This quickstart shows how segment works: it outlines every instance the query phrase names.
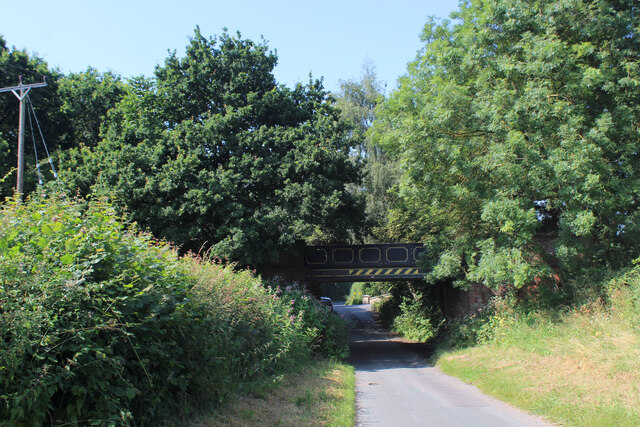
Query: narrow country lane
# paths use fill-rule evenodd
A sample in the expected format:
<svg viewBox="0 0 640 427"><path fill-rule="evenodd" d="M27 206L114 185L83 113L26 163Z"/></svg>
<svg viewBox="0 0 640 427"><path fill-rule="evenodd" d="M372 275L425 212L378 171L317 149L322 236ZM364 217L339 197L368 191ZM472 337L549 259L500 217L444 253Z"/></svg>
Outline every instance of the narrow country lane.
<svg viewBox="0 0 640 427"><path fill-rule="evenodd" d="M368 304L349 306L336 304L334 309L351 323L350 335L351 361L356 371L356 422L358 426L471 426L475 427L518 426L550 426L539 418L518 410L504 403L483 394L476 388L444 374L429 364L420 355L428 354L428 348L421 344L406 343L381 329L373 318Z"/></svg>

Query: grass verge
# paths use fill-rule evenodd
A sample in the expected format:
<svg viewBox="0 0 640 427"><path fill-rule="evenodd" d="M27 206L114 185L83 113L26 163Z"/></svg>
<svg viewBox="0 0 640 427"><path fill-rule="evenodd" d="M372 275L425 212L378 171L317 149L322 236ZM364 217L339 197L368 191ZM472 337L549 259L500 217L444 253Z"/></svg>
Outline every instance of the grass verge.
<svg viewBox="0 0 640 427"><path fill-rule="evenodd" d="M487 344L454 351L440 353L436 358L437 365L446 373L460 378L475 385L486 393L563 425L640 426L640 370L637 363L640 358L640 333L623 318L602 310L583 308L562 316L559 320L546 318L542 315L505 326L498 338Z"/></svg>
<svg viewBox="0 0 640 427"><path fill-rule="evenodd" d="M324 361L311 361L296 372L279 376L246 394L233 399L219 407L214 412L199 416L187 423L191 426L252 426L257 425L280 426L353 426L355 422L355 376L353 367L344 363Z"/></svg>

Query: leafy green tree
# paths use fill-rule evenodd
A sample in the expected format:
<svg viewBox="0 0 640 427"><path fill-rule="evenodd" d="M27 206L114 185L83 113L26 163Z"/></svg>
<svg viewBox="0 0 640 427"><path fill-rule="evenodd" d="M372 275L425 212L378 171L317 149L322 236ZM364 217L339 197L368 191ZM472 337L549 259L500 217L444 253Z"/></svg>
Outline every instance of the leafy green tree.
<svg viewBox="0 0 640 427"><path fill-rule="evenodd" d="M185 250L211 249L213 253L247 265L258 266L272 260L279 250L292 247L297 239L344 239L363 222L363 203L346 190L346 185L360 181L359 162L352 162L349 155L355 141L347 123L342 120L319 81L290 88L277 85L272 72L277 59L264 42L259 44L226 33L216 38L205 38L197 28L182 59L173 53L156 69L155 78L133 78L122 101L110 112L103 139L96 147L73 150L66 159L64 175L72 188L109 193L135 220L158 236L175 242Z"/></svg>
<svg viewBox="0 0 640 427"><path fill-rule="evenodd" d="M101 73L90 66L84 73L72 73L60 79L58 94L62 101L61 111L68 122L69 129L62 137L59 145L64 148L74 147L80 145L91 147L96 146L100 138L100 129L107 116L107 112L119 102L126 92L126 88L120 77L110 72Z"/></svg>
<svg viewBox="0 0 640 427"><path fill-rule="evenodd" d="M380 147L374 146L369 139L365 137L366 132L372 125L375 119L375 108L379 102L384 96L384 88L382 83L377 80L375 65L370 61L366 61L362 67L362 72L359 80L339 80L339 92L335 95L337 100L336 105L340 108L342 117L351 122L354 126L354 133L357 133L362 139L361 145L357 147L357 154L362 157L376 157L380 152Z"/></svg>
<svg viewBox="0 0 640 427"><path fill-rule="evenodd" d="M398 170L393 158L383 151L380 146L372 142L367 133L375 121L375 108L384 98L384 85L378 81L373 63L365 61L359 80L340 81L336 105L340 108L342 117L352 124L354 135L360 142L352 154L365 160L364 171L364 178L361 186L353 186L351 190L364 196L366 203L366 213L369 224L373 225L373 235L369 236L368 240L380 240L379 229L386 221L386 216L391 204L391 196L388 191L396 184L399 177Z"/></svg>
<svg viewBox="0 0 640 427"><path fill-rule="evenodd" d="M9 87L18 85L21 77L24 84L42 82L45 77L48 86L35 89L29 92L29 96L36 111L46 141L54 146L59 137L65 130L64 118L60 112L60 102L56 94L58 81L60 74L49 69L47 63L39 57L30 55L25 51L7 47L5 40L0 35L0 87ZM0 200L13 194L15 190L19 120L19 100L10 92L0 93ZM35 188L37 181L37 176L35 172L35 158L28 120L24 120L26 124L25 139L25 192L30 192ZM42 146L38 144L39 154L43 154Z"/></svg>
<svg viewBox="0 0 640 427"><path fill-rule="evenodd" d="M422 35L423 47L401 81L401 85L379 109L373 140L402 158L403 177L399 193L401 200L391 214L389 229L401 235L422 239L426 243L432 264L431 281L454 276L462 286L474 281L496 288L506 285L521 287L535 279L557 275L565 282L589 271L616 268L639 255L639 171L638 142L640 138L640 25L638 3L624 0L570 1L525 0L471 0L463 2L451 21L429 21Z"/></svg>

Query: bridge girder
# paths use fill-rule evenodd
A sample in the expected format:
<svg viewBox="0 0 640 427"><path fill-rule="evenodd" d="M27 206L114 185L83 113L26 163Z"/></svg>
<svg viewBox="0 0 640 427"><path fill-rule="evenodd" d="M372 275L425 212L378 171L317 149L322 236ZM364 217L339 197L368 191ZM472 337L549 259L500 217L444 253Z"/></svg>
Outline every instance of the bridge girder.
<svg viewBox="0 0 640 427"><path fill-rule="evenodd" d="M390 244L347 245L333 245L311 246L305 247L304 262L306 278L311 281L335 282L378 281L407 280L422 280L425 274L418 265L424 250L423 244L414 243L392 243Z"/></svg>

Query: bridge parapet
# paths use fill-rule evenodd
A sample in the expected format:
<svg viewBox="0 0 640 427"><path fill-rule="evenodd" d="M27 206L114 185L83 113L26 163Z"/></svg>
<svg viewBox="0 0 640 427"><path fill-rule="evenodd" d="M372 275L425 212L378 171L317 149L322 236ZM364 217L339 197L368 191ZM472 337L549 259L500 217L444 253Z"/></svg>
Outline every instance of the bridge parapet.
<svg viewBox="0 0 640 427"><path fill-rule="evenodd" d="M347 281L377 281L400 280L421 280L425 273L419 269L418 262L424 252L423 244L412 243L400 244L392 243L392 244L338 245L309 246L305 248L304 261L307 280L332 282Z"/></svg>

